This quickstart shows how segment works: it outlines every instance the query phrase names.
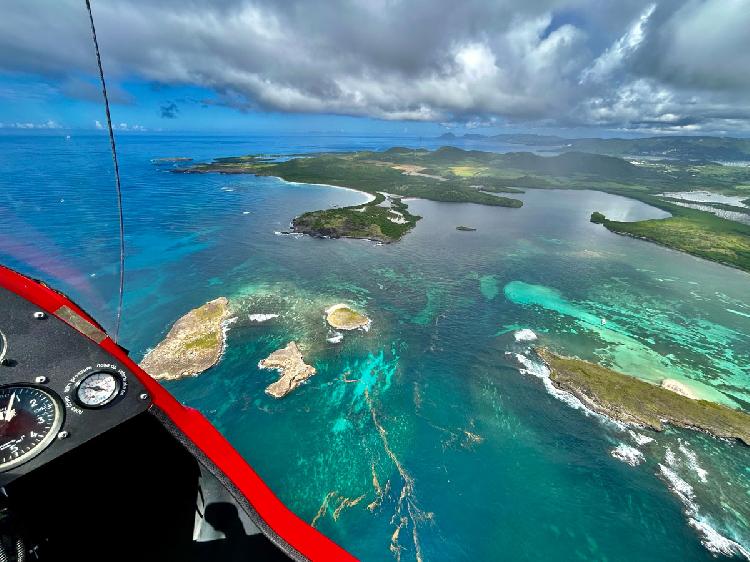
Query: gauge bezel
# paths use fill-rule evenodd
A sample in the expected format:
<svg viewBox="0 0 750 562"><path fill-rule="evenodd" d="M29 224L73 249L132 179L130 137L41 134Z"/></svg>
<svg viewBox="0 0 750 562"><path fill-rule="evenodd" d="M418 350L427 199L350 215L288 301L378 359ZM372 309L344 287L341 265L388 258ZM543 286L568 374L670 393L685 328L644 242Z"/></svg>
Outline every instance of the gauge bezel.
<svg viewBox="0 0 750 562"><path fill-rule="evenodd" d="M12 388L29 388L34 389L48 396L51 400L55 409L55 417L51 428L48 434L33 448L15 459L4 464L0 464L0 473L6 472L35 458L47 449L55 440L64 422L65 416L65 408L63 403L59 396L52 390L43 386L25 383L15 383L0 385L0 391Z"/></svg>
<svg viewBox="0 0 750 562"><path fill-rule="evenodd" d="M119 373L106 369L96 369L82 377L75 385L73 389L73 398L78 405L89 410L96 410L104 408L111 405L120 397L123 386L123 381L122 377ZM115 380L116 388L112 395L104 402L98 405L89 405L83 402L79 395L79 390L82 384L91 377L97 374L101 374L103 373L112 376Z"/></svg>
<svg viewBox="0 0 750 562"><path fill-rule="evenodd" d="M0 365L4 364L5 360L5 357L7 353L8 346L7 337L1 329L0 332Z"/></svg>

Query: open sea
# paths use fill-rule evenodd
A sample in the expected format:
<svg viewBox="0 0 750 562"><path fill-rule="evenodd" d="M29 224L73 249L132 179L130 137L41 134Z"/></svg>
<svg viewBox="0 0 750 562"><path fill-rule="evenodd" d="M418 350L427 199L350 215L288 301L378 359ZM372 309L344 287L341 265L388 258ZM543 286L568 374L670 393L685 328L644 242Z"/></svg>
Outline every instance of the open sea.
<svg viewBox="0 0 750 562"><path fill-rule="evenodd" d="M280 155L407 146L436 148L442 143L434 139L331 136L259 137L123 134L118 137L126 226L126 291L120 342L138 360L162 339L174 321L189 310L221 295L233 300L237 313L221 363L201 375L165 384L179 400L204 412L292 510L364 561L631 560L685 561L727 556L750 559L750 447L686 430L649 431L624 428L588 412L569 396L554 391L530 347L538 343L657 383L668 376L688 384L699 396L750 411L750 275L642 241L613 234L587 220L594 209L617 221L664 217L664 212L631 199L591 191L527 190L520 209L412 200L409 211L424 217L402 241L388 246L353 240L324 240L279 234L299 212L365 201L362 193L317 185L292 184L270 177L173 174L172 163L153 163L159 157L189 157L199 160L252 153ZM108 328L114 328L117 274L117 217L109 146L103 134L0 135L0 261L66 291ZM318 374L280 401L263 393L278 374L257 368L258 361L295 339ZM323 309L337 302L349 302L373 319L370 331L346 333L338 344L325 322ZM251 322L250 314L279 314L267 322ZM522 148L481 143L481 148L502 151ZM519 340L530 329L539 342ZM456 231L458 225L474 226L476 232Z"/></svg>

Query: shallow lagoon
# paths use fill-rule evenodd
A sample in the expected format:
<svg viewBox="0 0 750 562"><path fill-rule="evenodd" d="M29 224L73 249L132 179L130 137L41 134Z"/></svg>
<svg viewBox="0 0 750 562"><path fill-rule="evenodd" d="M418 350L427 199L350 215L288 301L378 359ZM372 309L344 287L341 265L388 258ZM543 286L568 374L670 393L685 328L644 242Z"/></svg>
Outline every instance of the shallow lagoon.
<svg viewBox="0 0 750 562"><path fill-rule="evenodd" d="M285 237L273 242L273 258L261 265L263 284L227 282L225 291L248 293L247 310L286 314L288 323L232 329L226 360L214 373L173 385L178 396L204 409L304 518L311 520L325 507L315 524L366 560L387 557L392 533L406 516L399 540L405 560L414 558L418 545L424 559L493 559L499 556L619 559L685 559L709 556L658 469L671 450L676 472L702 496L697 514L735 538L745 540L745 501L735 490L748 488L741 467L749 458L746 448L679 431L661 436L641 449L647 461L634 469L610 457L618 443L634 444L631 436L552 399L537 379L521 376L505 351L524 352L511 333L522 326L535 330L545 345L610 365L656 382L667 376L687 381L702 395L735 405L747 405L748 319L729 311L747 311L747 275L659 247L612 234L587 220L594 209L629 220L661 216L638 202L593 192L528 192L521 211L415 201L409 205L425 219L399 244L383 247L360 241L330 241ZM306 340L319 375L281 403L262 395L270 377L253 368L257 361L292 337ZM361 306L374 320L370 333L346 335L341 345L323 345L322 309L342 299ZM690 463L694 452L699 467L717 464L704 484ZM726 519L718 499L731 501L737 512ZM252 278L247 265L234 270L237 278ZM288 295L271 308L268 293ZM471 224L477 232L456 232L456 224ZM731 481L735 493L720 489ZM391 488L380 503L378 491Z"/></svg>

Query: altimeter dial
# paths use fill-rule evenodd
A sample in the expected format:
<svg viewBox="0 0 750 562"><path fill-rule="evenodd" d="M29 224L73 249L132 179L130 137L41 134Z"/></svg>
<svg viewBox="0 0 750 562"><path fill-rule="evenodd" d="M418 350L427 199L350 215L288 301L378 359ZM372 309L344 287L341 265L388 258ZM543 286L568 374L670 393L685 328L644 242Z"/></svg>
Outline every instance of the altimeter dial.
<svg viewBox="0 0 750 562"><path fill-rule="evenodd" d="M60 402L54 395L43 389L31 386L19 385L0 387L0 471L5 471L29 460L39 454L55 439L63 421L63 410Z"/></svg>
<svg viewBox="0 0 750 562"><path fill-rule="evenodd" d="M108 404L116 397L121 387L121 383L120 379L116 374L105 371L99 371L87 375L78 385L76 391L76 398L79 403L85 407L90 408L99 408Z"/></svg>

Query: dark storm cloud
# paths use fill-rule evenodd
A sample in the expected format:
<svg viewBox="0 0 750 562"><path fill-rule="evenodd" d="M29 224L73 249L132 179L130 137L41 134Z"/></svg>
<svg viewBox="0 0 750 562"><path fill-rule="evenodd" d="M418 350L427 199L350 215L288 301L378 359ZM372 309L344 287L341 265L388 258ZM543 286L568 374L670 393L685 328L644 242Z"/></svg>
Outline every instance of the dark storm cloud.
<svg viewBox="0 0 750 562"><path fill-rule="evenodd" d="M452 0L264 1L216 0L212 2L165 0L115 0L94 5L106 70L112 79L134 77L162 84L197 85L216 91L216 102L243 110L267 109L292 112L322 112L385 118L480 123L502 120L550 124L586 124L653 129L745 128L750 87L750 3L746 0L664 0L660 3L638 0L604 3L594 0L461 0ZM2 69L65 79L77 73L94 71L89 34L82 2L30 0L6 4L0 26L0 65Z"/></svg>
<svg viewBox="0 0 750 562"><path fill-rule="evenodd" d="M160 114L162 118L171 119L176 119L179 112L179 109L176 103L172 102L168 102L160 105Z"/></svg>
<svg viewBox="0 0 750 562"><path fill-rule="evenodd" d="M746 0L728 0L714 1L682 0L655 11L650 33L644 42L637 64L641 65L643 73L680 88L711 91L740 92L747 94L750 88L750 3ZM655 54L662 56L649 56Z"/></svg>
<svg viewBox="0 0 750 562"><path fill-rule="evenodd" d="M60 86L60 92L71 98L97 102L102 102L102 92L100 83L96 80L84 80L78 77L73 77L63 81ZM108 86L108 92L109 101L113 103L124 104L130 104L134 102L133 97L118 85L113 83Z"/></svg>

